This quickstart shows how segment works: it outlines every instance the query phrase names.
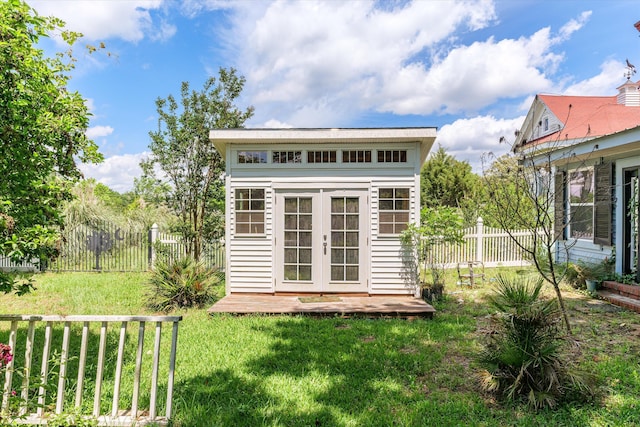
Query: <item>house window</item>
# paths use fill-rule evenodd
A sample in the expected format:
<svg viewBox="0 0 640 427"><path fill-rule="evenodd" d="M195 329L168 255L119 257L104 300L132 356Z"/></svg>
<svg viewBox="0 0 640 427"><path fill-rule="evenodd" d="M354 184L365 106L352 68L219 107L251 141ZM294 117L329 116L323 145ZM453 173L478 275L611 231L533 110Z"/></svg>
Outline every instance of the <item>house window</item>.
<svg viewBox="0 0 640 427"><path fill-rule="evenodd" d="M549 120L548 118L544 118L543 121L543 129L544 131L548 131L549 129Z"/></svg>
<svg viewBox="0 0 640 427"><path fill-rule="evenodd" d="M263 163L267 163L267 151L238 151L237 155L238 155L237 159L239 164L250 164Z"/></svg>
<svg viewBox="0 0 640 427"><path fill-rule="evenodd" d="M307 151L307 163L336 163L336 150L332 150L328 151Z"/></svg>
<svg viewBox="0 0 640 427"><path fill-rule="evenodd" d="M378 150L378 163L407 163L407 150Z"/></svg>
<svg viewBox="0 0 640 427"><path fill-rule="evenodd" d="M301 163L302 158L301 157L301 151L273 151L272 156L272 163L282 164L287 163Z"/></svg>
<svg viewBox="0 0 640 427"><path fill-rule="evenodd" d="M342 150L342 163L371 163L371 150Z"/></svg>
<svg viewBox="0 0 640 427"><path fill-rule="evenodd" d="M236 234L264 234L265 212L265 189L235 189L235 230Z"/></svg>
<svg viewBox="0 0 640 427"><path fill-rule="evenodd" d="M410 206L410 188L380 188L379 193L379 233L384 234L395 235L399 234L407 228L409 220Z"/></svg>
<svg viewBox="0 0 640 427"><path fill-rule="evenodd" d="M570 237L580 239L593 239L593 221L594 199L594 176L592 168L583 170L574 171L569 174L569 219Z"/></svg>

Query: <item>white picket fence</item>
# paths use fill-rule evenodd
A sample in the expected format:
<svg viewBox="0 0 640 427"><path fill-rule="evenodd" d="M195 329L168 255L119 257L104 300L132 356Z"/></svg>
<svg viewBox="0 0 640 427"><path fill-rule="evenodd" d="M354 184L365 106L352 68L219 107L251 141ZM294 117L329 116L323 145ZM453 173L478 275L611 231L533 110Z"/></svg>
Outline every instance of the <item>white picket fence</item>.
<svg viewBox="0 0 640 427"><path fill-rule="evenodd" d="M482 218L478 218L476 226L464 230L464 244L458 246L442 245L435 250L437 259L444 260L448 267L455 268L458 262L479 261L484 263L485 267L508 266L522 266L530 264L521 250L506 231L498 228L485 227ZM160 233L157 226L153 226L150 235L151 247L154 248L153 242L159 241L169 247L173 247L173 252L177 251L180 244L176 236ZM29 270L36 271L37 267L29 263L25 263L17 265L12 263L9 259L0 257L0 270ZM524 246L531 246L533 242L533 234L528 230L510 231L512 236L516 237ZM211 262L223 269L224 263L223 258L224 252L221 245L217 250L208 251L212 257ZM150 255L151 266L155 262L156 255L153 249Z"/></svg>
<svg viewBox="0 0 640 427"><path fill-rule="evenodd" d="M532 247L534 234L528 230L512 230L508 232L502 229L485 227L483 219L479 217L475 226L464 230L464 243L460 245L454 245L442 244L435 248L434 253L435 259L440 260L449 268L456 268L457 263L465 263L471 261L481 261L485 267L514 266L521 266L530 265L530 262L511 236L514 236L524 247Z"/></svg>

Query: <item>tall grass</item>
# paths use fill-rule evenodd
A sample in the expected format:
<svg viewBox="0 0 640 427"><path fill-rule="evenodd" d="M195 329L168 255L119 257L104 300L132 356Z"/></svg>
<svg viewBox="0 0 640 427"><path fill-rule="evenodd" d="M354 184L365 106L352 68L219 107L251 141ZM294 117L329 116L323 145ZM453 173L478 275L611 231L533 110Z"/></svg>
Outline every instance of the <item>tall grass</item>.
<svg viewBox="0 0 640 427"><path fill-rule="evenodd" d="M330 317L208 315L203 308L178 311L184 318L180 325L174 406L174 426L185 426L530 426L553 425L580 426L624 426L637 424L640 405L640 370L637 356L640 352L640 320L637 315L613 309L583 294L568 290L566 295L576 339L580 340L582 352L575 362L594 373L607 388L602 401L588 404L561 404L554 410L530 411L525 406L501 404L482 391L476 378L479 367L472 357L480 348L481 338L488 325L488 316L494 311L485 301L494 282L489 281L475 289L456 286L454 276L448 279L447 297L436 305L437 312L433 320L374 319ZM37 277L38 289L34 294L21 298L2 296L1 312L79 314L151 314L144 306L145 274L89 274L45 274ZM6 333L0 330L0 342L6 339ZM495 276L495 271L487 269L488 277Z"/></svg>

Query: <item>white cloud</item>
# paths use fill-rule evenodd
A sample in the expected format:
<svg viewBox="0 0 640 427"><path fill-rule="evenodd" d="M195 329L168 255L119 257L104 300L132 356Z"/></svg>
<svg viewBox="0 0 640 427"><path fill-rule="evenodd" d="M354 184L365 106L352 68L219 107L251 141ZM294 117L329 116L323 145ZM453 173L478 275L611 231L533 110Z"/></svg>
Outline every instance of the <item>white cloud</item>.
<svg viewBox="0 0 640 427"><path fill-rule="evenodd" d="M253 123L264 123L273 117L297 127L347 125L363 111L399 114L474 114L501 99L516 99L533 93L560 89L552 78L565 56L555 48L586 24L591 13L584 12L555 31L547 27L521 38L496 40L492 37L468 45L460 44L459 35L491 26L497 19L493 1L402 2L382 5L378 2L348 2L282 1L270 3L232 3L235 12L230 15L231 26L219 35L228 43L229 56L233 55L237 67L247 78L245 97L257 108ZM192 2L188 6L192 13L206 9L230 8L228 2Z"/></svg>
<svg viewBox="0 0 640 427"><path fill-rule="evenodd" d="M482 156L491 152L497 157L509 151L514 138L514 132L519 129L524 119L524 116L511 119L498 119L492 116L479 116L474 118L457 120L442 127L437 133L436 143L444 147L449 154L453 155L456 159L468 161L472 167L474 172L480 174L482 170ZM499 142L503 135L506 139L506 143Z"/></svg>
<svg viewBox="0 0 640 427"><path fill-rule="evenodd" d="M123 192L130 191L133 187L133 182L134 178L142 176L142 171L139 165L140 161L149 155L145 151L144 153L132 154L116 155L106 158L101 164L80 164L79 167L86 178L94 178L99 182L118 192Z"/></svg>
<svg viewBox="0 0 640 427"><path fill-rule="evenodd" d="M569 38L573 33L581 29L588 21L592 15L592 11L583 11L577 19L573 19L568 22L562 26L559 32L559 36L560 40L565 40Z"/></svg>
<svg viewBox="0 0 640 427"><path fill-rule="evenodd" d="M485 1L455 2L429 2L417 1L382 10L373 2L276 2L254 8L246 3L239 3L230 32L224 38L233 42L228 51L237 53L238 67L247 78L246 90L253 104L261 106L256 111L258 123L267 120L259 114L276 117L299 126L307 125L324 126L346 124L355 110L379 109L389 92L393 91L401 80L409 87L416 83L433 60L434 52L443 44L450 45L456 32L473 30L486 27L495 17L493 3Z"/></svg>
<svg viewBox="0 0 640 427"><path fill-rule="evenodd" d="M46 16L55 16L65 21L67 29L80 32L89 40L101 40L115 37L132 42L136 42L144 38L145 34L150 33L153 37L163 39L162 35L166 36L175 34L175 28L171 29L169 25L166 29L162 26L155 28L149 11L161 8L162 0L134 0L122 1L94 0L92 1L29 1L30 5L36 9L39 14Z"/></svg>
<svg viewBox="0 0 640 427"><path fill-rule="evenodd" d="M107 136L113 133L114 129L110 126L94 126L87 129L86 134L87 138L92 139L94 139Z"/></svg>
<svg viewBox="0 0 640 427"><path fill-rule="evenodd" d="M578 82L567 87L563 94L568 95L598 96L615 95L615 88L621 84L622 70L625 70L625 65L618 61L613 60L609 60L601 65L601 72L597 75L591 78Z"/></svg>

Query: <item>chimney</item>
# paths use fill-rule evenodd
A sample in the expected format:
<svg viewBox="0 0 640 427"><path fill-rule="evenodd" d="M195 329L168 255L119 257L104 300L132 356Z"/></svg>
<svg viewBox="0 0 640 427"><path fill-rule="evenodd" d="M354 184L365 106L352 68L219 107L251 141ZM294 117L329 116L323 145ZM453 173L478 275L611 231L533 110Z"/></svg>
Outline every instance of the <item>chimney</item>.
<svg viewBox="0 0 640 427"><path fill-rule="evenodd" d="M640 106L640 91L638 88L640 82L632 82L631 80L627 80L624 84L618 87L617 104L621 104L627 106Z"/></svg>

